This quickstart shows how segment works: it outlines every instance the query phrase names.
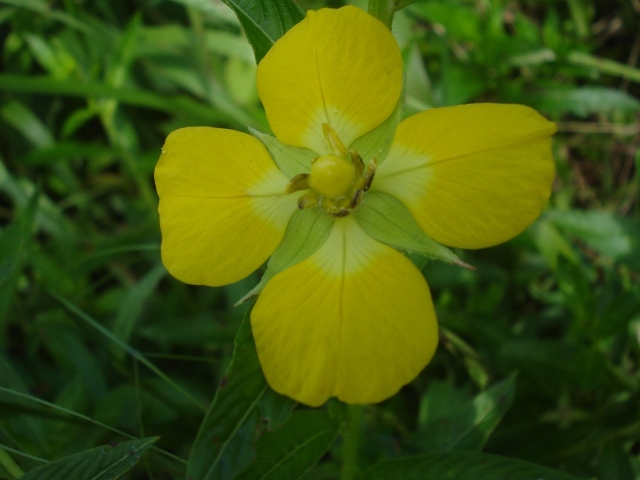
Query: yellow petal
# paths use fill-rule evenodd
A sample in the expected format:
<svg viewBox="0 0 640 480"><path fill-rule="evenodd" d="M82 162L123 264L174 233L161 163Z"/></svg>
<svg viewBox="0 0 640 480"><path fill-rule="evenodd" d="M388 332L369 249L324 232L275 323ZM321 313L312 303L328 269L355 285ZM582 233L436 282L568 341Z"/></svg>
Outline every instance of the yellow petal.
<svg viewBox="0 0 640 480"><path fill-rule="evenodd" d="M448 246L464 248L483 248L506 241L522 231L537 218L549 198L555 170L551 149L551 136L556 130L555 124L546 120L531 108L519 105L474 104L429 110L410 117L399 125L389 154L377 170L372 189L386 192L402 200L428 235L438 242Z"/></svg>
<svg viewBox="0 0 640 480"><path fill-rule="evenodd" d="M322 131L322 123L328 123L333 127L344 144L348 146L357 138L383 122L394 110L402 89L402 61L399 48L393 36L381 22L356 7L348 6L336 10L326 9L308 12L307 17L278 40L258 66L257 77L258 90L270 124L277 138L287 144L308 148L320 154L329 154L330 150Z"/></svg>
<svg viewBox="0 0 640 480"><path fill-rule="evenodd" d="M217 286L232 283L245 277L261 265L275 249L282 239L288 220L296 208L296 195L283 195L288 180L278 169L261 143L249 135L229 130L204 127L193 127L174 131L167 139L155 171L155 179L160 201L159 207L162 238L161 252L164 265L173 276L187 283Z"/></svg>
<svg viewBox="0 0 640 480"><path fill-rule="evenodd" d="M274 390L311 406L321 405L332 395L346 402L362 404L379 402L393 395L404 385L413 380L433 356L437 343L437 325L428 287L422 275L407 258L393 249L374 240L364 233L352 217L338 218L327 241L316 253L297 265L277 275L268 283L258 299L251 316L252 327L262 368L269 383Z"/></svg>

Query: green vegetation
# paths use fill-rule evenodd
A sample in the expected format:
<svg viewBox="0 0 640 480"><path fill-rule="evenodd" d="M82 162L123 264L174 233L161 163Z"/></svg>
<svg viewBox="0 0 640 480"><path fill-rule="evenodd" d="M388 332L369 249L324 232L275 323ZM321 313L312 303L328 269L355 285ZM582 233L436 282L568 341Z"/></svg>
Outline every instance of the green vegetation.
<svg viewBox="0 0 640 480"><path fill-rule="evenodd" d="M402 49L406 70L406 116L431 107L486 101L528 104L559 124L553 143L558 175L548 208L537 222L519 237L492 249L456 252L474 271L435 261L424 266L440 322L441 340L435 359L414 382L383 404L356 409L331 401L321 409L307 409L271 391L263 378L244 315L250 306L232 307L260 280L260 272L226 288L190 287L170 277L162 265L153 170L166 134L179 127L197 125L270 131L255 88L255 62L303 13L286 0L230 1L255 46L255 56L232 9L217 0L0 0L1 71L0 76L0 479L31 478L222 479L423 479L571 479L632 480L640 478L640 7L638 0L416 0L395 14L392 28ZM303 9L341 6L344 1L299 0ZM263 7L268 14L262 24L255 23Z"/></svg>

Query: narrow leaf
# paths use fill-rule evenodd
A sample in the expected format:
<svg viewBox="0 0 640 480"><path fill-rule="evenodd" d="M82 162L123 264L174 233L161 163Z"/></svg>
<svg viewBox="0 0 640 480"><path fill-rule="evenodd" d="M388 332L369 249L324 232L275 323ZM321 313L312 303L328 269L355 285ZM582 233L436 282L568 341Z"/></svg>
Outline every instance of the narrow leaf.
<svg viewBox="0 0 640 480"><path fill-rule="evenodd" d="M138 351L120 339L94 319L67 300L53 293L50 294L55 298L79 318L88 324L112 342L125 351L148 368L169 385L179 392L195 406L202 409L201 403L182 387L170 378L154 364Z"/></svg>
<svg viewBox="0 0 640 480"><path fill-rule="evenodd" d="M231 8L237 16L253 49L257 64L264 57L274 43L292 27L303 19L305 15L304 11L292 0L223 0L223 2Z"/></svg>
<svg viewBox="0 0 640 480"><path fill-rule="evenodd" d="M186 476L195 480L232 479L244 469L253 456L253 449L260 426L270 423L272 419L277 419L277 423L282 423L288 415L282 416L282 410L291 412L295 404L292 400L274 393L268 394L269 388L262 372L252 335L249 318L250 313L246 314L236 337L233 358L200 429L192 449Z"/></svg>
<svg viewBox="0 0 640 480"><path fill-rule="evenodd" d="M146 91L126 88L115 88L98 82L82 82L70 80L58 80L44 76L34 76L7 74L0 74L0 91L6 91L61 96L82 97L109 97L126 104L167 112L173 114L179 113L201 121L210 123L227 122L234 124L239 123L228 115L187 97L165 96Z"/></svg>
<svg viewBox="0 0 640 480"><path fill-rule="evenodd" d="M149 297L154 291L157 285L166 274L166 270L160 263L145 275L135 286L131 288L124 298L121 303L114 323L113 330L113 334L123 341L128 343L132 333L141 315L146 302ZM118 349L115 356L122 359L125 353L124 350Z"/></svg>
<svg viewBox="0 0 640 480"><path fill-rule="evenodd" d="M0 234L0 335L0 339L5 337L1 334L4 330L4 319L12 301L17 283L18 277L21 270L27 245L31 237L31 232L34 222L38 206L39 195L36 191L32 196L28 203L26 208L10 226Z"/></svg>
<svg viewBox="0 0 640 480"><path fill-rule="evenodd" d="M378 463L366 471L364 477L368 480L422 480L426 478L439 479L472 480L493 480L502 479L535 480L587 480L582 477L578 477L562 472L523 461L492 455L468 452L450 452L442 454L431 454L384 460Z"/></svg>
<svg viewBox="0 0 640 480"><path fill-rule="evenodd" d="M256 446L256 457L253 463L239 476L237 480L260 480L297 479L313 467L331 446L339 431L339 423L331 420L324 411L299 411L294 413L284 427L276 432L264 434Z"/></svg>
<svg viewBox="0 0 640 480"><path fill-rule="evenodd" d="M126 442L115 446L107 445L98 447L51 462L28 472L20 479L24 480L111 480L119 477L134 466L151 446L157 441L159 437L150 437L148 438Z"/></svg>

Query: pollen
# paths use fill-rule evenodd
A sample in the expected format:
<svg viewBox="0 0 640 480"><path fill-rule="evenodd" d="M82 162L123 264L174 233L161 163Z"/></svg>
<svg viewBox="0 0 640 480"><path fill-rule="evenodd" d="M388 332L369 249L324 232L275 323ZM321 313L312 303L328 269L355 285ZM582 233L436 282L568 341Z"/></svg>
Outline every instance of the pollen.
<svg viewBox="0 0 640 480"><path fill-rule="evenodd" d="M334 199L346 195L353 185L356 175L354 164L352 162L341 156L330 154L319 157L313 162L308 179L309 186L318 193L330 199Z"/></svg>

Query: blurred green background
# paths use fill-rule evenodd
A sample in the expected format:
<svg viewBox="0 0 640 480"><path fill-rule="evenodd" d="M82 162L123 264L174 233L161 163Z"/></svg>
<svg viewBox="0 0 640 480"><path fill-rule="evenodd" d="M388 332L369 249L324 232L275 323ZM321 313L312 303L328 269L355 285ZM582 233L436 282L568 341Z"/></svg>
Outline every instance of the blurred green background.
<svg viewBox="0 0 640 480"><path fill-rule="evenodd" d="M247 307L231 306L259 281L260 271L235 285L215 289L185 285L169 276L160 263L157 200L152 175L166 134L181 126L208 125L247 131L247 126L270 131L256 92L254 56L232 11L218 0L0 0L0 395L0 447L25 471L51 460L95 446L124 440L106 425L139 437L161 435L156 446L184 460L230 359L235 334ZM559 125L553 144L558 173L548 208L531 228L504 246L458 254L476 271L430 262L423 271L432 289L441 328L441 344L435 358L415 382L384 403L365 408L361 461L366 466L385 456L463 449L508 456L602 480L640 479L640 61L640 0L419 0L395 15L393 31L402 49L406 71L406 116L428 108L472 102L507 102L531 105ZM184 479L184 463L152 450L127 478ZM469 425L482 431L480 437L445 446L437 435L469 412ZM305 479L336 478L341 456L339 439ZM344 1L299 1L304 9L344 5ZM0 463L0 479L14 477ZM489 398L477 395L497 383ZM38 397L60 408L36 403Z"/></svg>

